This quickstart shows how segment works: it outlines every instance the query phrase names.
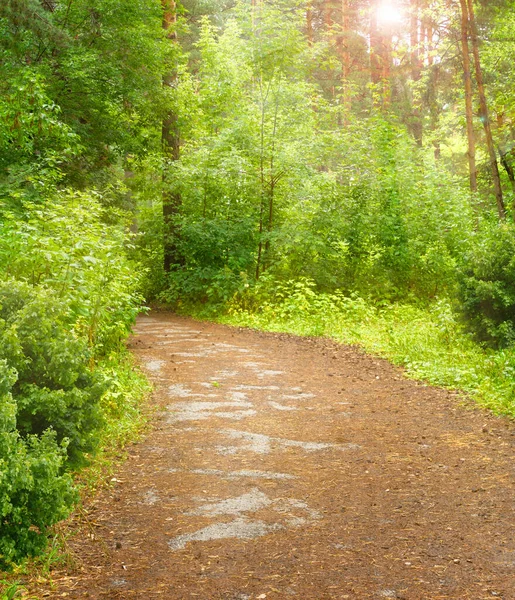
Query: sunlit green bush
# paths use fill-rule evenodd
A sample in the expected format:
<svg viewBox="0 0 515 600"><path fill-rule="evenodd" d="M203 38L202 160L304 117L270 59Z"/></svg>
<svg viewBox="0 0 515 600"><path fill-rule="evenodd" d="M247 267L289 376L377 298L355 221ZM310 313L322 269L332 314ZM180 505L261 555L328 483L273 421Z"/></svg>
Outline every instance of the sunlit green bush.
<svg viewBox="0 0 515 600"><path fill-rule="evenodd" d="M25 204L17 211L0 207L0 278L14 278L36 286L43 285L54 290L56 297L67 305L70 319L87 339L94 355L101 355L118 348L120 343L127 335L141 304L142 299L138 290L141 275L138 266L127 258L127 251L131 241L124 215L120 213L114 224L107 224L103 218L104 210L99 193L63 193L56 197L46 199L44 204Z"/></svg>

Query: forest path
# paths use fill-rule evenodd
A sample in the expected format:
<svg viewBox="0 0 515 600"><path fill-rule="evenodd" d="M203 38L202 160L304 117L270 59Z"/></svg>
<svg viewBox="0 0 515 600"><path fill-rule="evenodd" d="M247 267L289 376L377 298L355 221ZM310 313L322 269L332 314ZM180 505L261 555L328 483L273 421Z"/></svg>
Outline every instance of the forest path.
<svg viewBox="0 0 515 600"><path fill-rule="evenodd" d="M509 421L460 407L454 394L405 379L398 368L333 342L240 330L161 313L140 317L131 346L155 385L156 423L148 438L130 448L130 456L111 483L88 508L89 536L76 536L72 544L80 561L78 572L56 579L56 588L46 597L67 598L246 600L263 599L460 599L515 598L514 426Z"/></svg>

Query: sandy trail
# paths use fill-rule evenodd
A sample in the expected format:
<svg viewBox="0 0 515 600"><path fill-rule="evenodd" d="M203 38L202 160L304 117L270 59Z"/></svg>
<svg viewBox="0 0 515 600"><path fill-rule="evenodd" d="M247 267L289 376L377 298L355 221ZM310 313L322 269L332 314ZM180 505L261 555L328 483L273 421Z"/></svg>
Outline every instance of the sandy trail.
<svg viewBox="0 0 515 600"><path fill-rule="evenodd" d="M87 518L80 523L81 531L70 542L78 561L75 570L54 573L55 588L44 597L68 598L245 600L262 599L379 599L383 598L480 600L494 598L515 599L515 429L512 422L460 407L454 394L403 379L401 371L384 362L331 342L257 333L197 322L165 313L140 317L131 346L155 385L156 423L148 438L130 449L130 457L108 487L87 508Z"/></svg>

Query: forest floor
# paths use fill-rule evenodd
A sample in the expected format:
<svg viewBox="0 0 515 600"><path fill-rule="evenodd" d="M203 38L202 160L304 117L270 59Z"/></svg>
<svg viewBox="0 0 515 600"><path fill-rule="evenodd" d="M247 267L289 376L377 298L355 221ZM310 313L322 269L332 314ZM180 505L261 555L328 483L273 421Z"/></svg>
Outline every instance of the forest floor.
<svg viewBox="0 0 515 600"><path fill-rule="evenodd" d="M53 587L39 586L37 598L255 600L385 599L515 599L515 428L513 422L467 406L458 394L405 379L401 369L333 341L263 333L200 322L166 313L155 313L139 318L131 347L155 385L156 416L151 434L129 449L129 457L107 487L91 500L69 526L77 530L68 542L76 566L53 571Z"/></svg>

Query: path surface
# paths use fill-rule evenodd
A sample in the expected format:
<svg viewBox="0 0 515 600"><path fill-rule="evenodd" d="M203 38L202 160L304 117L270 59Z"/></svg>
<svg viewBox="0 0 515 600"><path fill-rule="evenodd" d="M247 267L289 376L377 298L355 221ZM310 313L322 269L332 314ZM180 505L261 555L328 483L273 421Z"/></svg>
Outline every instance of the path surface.
<svg viewBox="0 0 515 600"><path fill-rule="evenodd" d="M89 507L88 528L72 542L79 558L78 571L60 580L48 597L134 599L269 600L376 599L515 599L515 427L508 421L459 407L456 395L404 379L401 371L384 362L330 342L238 330L159 313L139 319L132 348L156 385L155 400L159 407L155 428L146 440L131 449L129 458L108 488Z"/></svg>

